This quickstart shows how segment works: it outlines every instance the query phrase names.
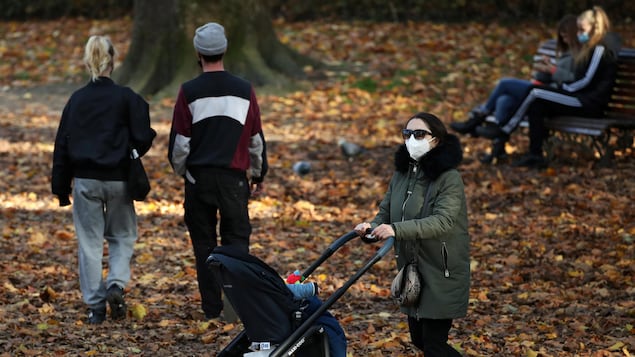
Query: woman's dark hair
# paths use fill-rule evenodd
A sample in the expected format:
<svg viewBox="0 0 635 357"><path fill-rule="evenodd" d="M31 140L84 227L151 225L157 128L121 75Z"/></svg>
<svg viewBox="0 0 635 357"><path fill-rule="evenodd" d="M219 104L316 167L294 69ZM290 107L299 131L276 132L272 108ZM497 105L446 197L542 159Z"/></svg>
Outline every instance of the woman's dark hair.
<svg viewBox="0 0 635 357"><path fill-rule="evenodd" d="M561 55L565 52L569 51L576 53L579 51L580 45L577 38L577 33L578 29L577 22L577 16L572 14L566 14L559 22L557 28L557 34L556 51L557 56Z"/></svg>
<svg viewBox="0 0 635 357"><path fill-rule="evenodd" d="M439 118L432 114L424 112L419 112L407 121L404 127L406 127L411 120L415 119L419 119L424 121L429 127L433 137L437 138L439 145L444 141L447 134L447 130L444 124Z"/></svg>

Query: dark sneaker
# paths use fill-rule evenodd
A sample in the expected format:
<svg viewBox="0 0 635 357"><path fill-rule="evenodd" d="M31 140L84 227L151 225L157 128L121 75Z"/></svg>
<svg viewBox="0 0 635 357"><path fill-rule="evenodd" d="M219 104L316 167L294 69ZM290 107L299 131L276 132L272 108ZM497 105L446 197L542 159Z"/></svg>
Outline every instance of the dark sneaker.
<svg viewBox="0 0 635 357"><path fill-rule="evenodd" d="M204 319L207 321L220 321L221 319L221 314L205 314L204 317L205 315Z"/></svg>
<svg viewBox="0 0 635 357"><path fill-rule="evenodd" d="M485 121L489 113L483 106L477 106L471 110L468 116L468 120L464 122L454 122L449 125L455 131L461 134L468 134L477 135L475 129Z"/></svg>
<svg viewBox="0 0 635 357"><path fill-rule="evenodd" d="M492 140L492 145L491 152L479 158L480 162L484 164L490 164L496 160L497 164L501 158L502 159L506 157L505 145L508 140L504 139L496 139Z"/></svg>
<svg viewBox="0 0 635 357"><path fill-rule="evenodd" d="M486 126L481 126L476 128L475 131L478 136L494 140L495 139L506 139L510 136L505 132L497 125L488 125Z"/></svg>
<svg viewBox="0 0 635 357"><path fill-rule="evenodd" d="M102 309L89 309L88 316L88 323L91 324L100 324L104 322L106 318L106 309L104 308Z"/></svg>
<svg viewBox="0 0 635 357"><path fill-rule="evenodd" d="M111 313L111 318L115 320L119 320L126 317L127 309L124 299L124 292L122 288L115 285L113 285L107 289L107 300L110 307Z"/></svg>
<svg viewBox="0 0 635 357"><path fill-rule="evenodd" d="M512 166L517 167L525 167L542 169L547 167L548 163L546 159L541 155L527 154L518 160L512 163Z"/></svg>

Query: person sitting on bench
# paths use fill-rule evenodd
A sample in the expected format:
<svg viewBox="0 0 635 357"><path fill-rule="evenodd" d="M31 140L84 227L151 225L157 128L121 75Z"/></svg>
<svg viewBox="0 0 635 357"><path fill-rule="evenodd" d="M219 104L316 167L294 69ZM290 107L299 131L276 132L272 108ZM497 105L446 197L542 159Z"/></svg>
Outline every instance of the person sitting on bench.
<svg viewBox="0 0 635 357"><path fill-rule="evenodd" d="M573 56L579 51L580 45L577 38L577 16L569 13L560 20L557 27L556 54L556 62L554 66L548 58L534 64L534 80L511 78L504 78L500 80L488 98L487 102L474 108L470 113L468 121L451 123L450 127L455 131L462 134L470 134L478 136L477 131L489 115L493 114L499 127L506 124L532 88L537 84L557 86L574 79L573 66ZM494 140L490 154L478 158L483 163L488 164L505 153L504 149L506 140Z"/></svg>
<svg viewBox="0 0 635 357"><path fill-rule="evenodd" d="M617 72L617 51L611 48L606 37L610 25L608 17L601 7L596 6L584 12L578 17L578 37L582 45L580 52L575 57L574 64L577 81L566 84L557 89L546 87L533 88L509 122L504 127L494 127L500 131L494 133L490 138L502 137L507 138L526 114L529 122L529 135L530 141L529 152L511 165L515 166L534 167L544 168L547 164L542 152L542 144L548 133L544 123L546 117L561 115L571 115L589 117L602 115L610 99Z"/></svg>

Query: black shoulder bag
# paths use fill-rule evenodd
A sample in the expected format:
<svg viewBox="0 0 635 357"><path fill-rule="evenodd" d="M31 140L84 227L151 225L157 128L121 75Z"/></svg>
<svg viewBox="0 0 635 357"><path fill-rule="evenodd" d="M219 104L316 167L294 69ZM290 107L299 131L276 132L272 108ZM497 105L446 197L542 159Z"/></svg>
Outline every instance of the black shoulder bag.
<svg viewBox="0 0 635 357"><path fill-rule="evenodd" d="M130 148L130 164L127 185L128 191L132 199L136 201L144 201L146 198L150 190L150 183L139 154L135 148Z"/></svg>

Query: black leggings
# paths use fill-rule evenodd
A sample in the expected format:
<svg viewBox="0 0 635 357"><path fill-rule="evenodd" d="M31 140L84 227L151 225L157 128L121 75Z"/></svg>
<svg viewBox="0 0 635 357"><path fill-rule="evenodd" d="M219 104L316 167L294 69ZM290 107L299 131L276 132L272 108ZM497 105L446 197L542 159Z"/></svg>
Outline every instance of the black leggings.
<svg viewBox="0 0 635 357"><path fill-rule="evenodd" d="M408 316L409 329L412 341L415 346L424 352L425 357L459 357L462 355L459 352L447 344L448 334L452 324L452 319L418 319Z"/></svg>
<svg viewBox="0 0 635 357"><path fill-rule="evenodd" d="M542 98L537 98L529 107L527 111L527 115L529 123L529 135L530 143L529 152L534 155L538 156L542 156L542 151L543 143L548 137L549 131L545 125L545 120L549 120L550 116L567 115L589 117L598 116L602 116L602 111L596 109L585 107L574 107L551 100Z"/></svg>

